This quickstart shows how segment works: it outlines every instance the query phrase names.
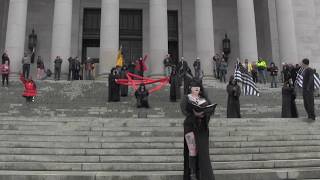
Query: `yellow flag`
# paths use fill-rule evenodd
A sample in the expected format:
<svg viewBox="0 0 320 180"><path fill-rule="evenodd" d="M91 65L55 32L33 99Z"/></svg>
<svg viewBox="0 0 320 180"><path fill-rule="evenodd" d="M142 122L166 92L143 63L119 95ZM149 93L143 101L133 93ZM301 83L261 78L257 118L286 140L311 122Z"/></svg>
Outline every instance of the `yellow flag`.
<svg viewBox="0 0 320 180"><path fill-rule="evenodd" d="M123 59L122 51L122 47L120 47L120 50L119 48L117 57L116 66L121 67L122 67L124 62Z"/></svg>

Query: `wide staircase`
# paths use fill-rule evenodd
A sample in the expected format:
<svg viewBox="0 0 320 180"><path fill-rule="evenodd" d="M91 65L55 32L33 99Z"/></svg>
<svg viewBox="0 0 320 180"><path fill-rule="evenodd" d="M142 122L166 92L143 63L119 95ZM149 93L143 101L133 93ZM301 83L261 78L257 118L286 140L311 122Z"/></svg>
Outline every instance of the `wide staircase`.
<svg viewBox="0 0 320 180"><path fill-rule="evenodd" d="M154 179L177 180L182 179L183 165L183 136L182 119L168 119L160 118L138 119L111 118L107 119L86 117L80 118L40 118L2 117L0 123L0 179L79 179L83 180L110 179ZM216 179L221 180L267 180L320 178L320 142L319 121L311 122L301 119L224 119L212 118L210 125L210 155Z"/></svg>
<svg viewBox="0 0 320 180"><path fill-rule="evenodd" d="M38 82L39 94L35 104L26 104L21 96L22 88L19 82L13 82L9 88L0 88L0 180L174 180L182 180L183 166L183 119L179 107L179 103L172 103L168 101L168 88L151 96L150 101L152 109L136 110L133 97L124 98L118 103L107 103L107 88L103 82L48 82ZM320 179L320 120L310 121L304 118L294 119L279 119L281 103L280 89L272 89L264 88L262 97L241 97L243 119L225 119L225 86L210 83L206 85L210 99L220 104L215 116L211 118L210 127L210 154L216 180L278 180L287 179L294 180ZM305 116L302 106L302 101L298 98L297 103L301 116ZM319 99L316 99L316 111L319 112Z"/></svg>

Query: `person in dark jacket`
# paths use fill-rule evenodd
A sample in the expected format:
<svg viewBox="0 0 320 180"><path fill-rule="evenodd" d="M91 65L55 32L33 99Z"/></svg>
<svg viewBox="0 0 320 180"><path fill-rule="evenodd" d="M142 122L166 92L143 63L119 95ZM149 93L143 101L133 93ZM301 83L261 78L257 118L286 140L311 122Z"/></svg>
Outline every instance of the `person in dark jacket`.
<svg viewBox="0 0 320 180"><path fill-rule="evenodd" d="M170 101L172 102L176 102L176 100L181 98L181 95L179 83L179 76L176 70L175 66L173 66L170 78Z"/></svg>
<svg viewBox="0 0 320 180"><path fill-rule="evenodd" d="M120 85L116 83L116 79L120 78L119 77L118 73L117 72L116 68L112 68L108 78L108 101L111 102L116 102L120 101Z"/></svg>
<svg viewBox="0 0 320 180"><path fill-rule="evenodd" d="M278 67L274 64L276 63L271 62L273 63L270 63L270 66L266 69L270 72L271 80L271 88L277 88L277 81L278 71Z"/></svg>
<svg viewBox="0 0 320 180"><path fill-rule="evenodd" d="M209 112L203 111L198 111L193 108L196 106L206 106L211 104L209 99L205 96L203 86L197 81L192 81L190 84L190 94L185 95L182 100L180 105L182 113L186 116L184 123L184 180L214 180L214 177L209 154L209 124L210 118L214 113L214 111Z"/></svg>
<svg viewBox="0 0 320 180"><path fill-rule="evenodd" d="M26 98L26 102L28 103L30 102L34 102L35 100L35 98L37 94L37 88L35 83L32 79L32 78L29 79L25 79L23 74L21 74L20 77L20 79L24 86L24 91L22 96Z"/></svg>
<svg viewBox="0 0 320 180"><path fill-rule="evenodd" d="M140 84L139 88L136 90L135 95L137 102L137 108L143 108L141 107L149 108L148 98L149 94L149 93L144 84Z"/></svg>
<svg viewBox="0 0 320 180"><path fill-rule="evenodd" d="M71 57L68 58L69 65L68 80L75 80L75 59Z"/></svg>
<svg viewBox="0 0 320 180"><path fill-rule="evenodd" d="M229 83L227 86L228 99L227 108L227 118L241 118L240 109L240 100L239 100L241 93L241 89L239 85L237 83L236 79L234 79L234 76L231 76L229 82Z"/></svg>
<svg viewBox="0 0 320 180"><path fill-rule="evenodd" d="M316 120L315 119L316 117L314 109L314 71L309 66L309 59L306 58L302 60L302 65L305 70L304 69L303 78L303 94L304 106L306 111L308 115L308 119Z"/></svg>
<svg viewBox="0 0 320 180"><path fill-rule="evenodd" d="M283 67L282 72L281 70L282 78L283 83L284 82L288 82L291 77L292 79L291 71L290 73L289 65L288 64L284 64Z"/></svg>
<svg viewBox="0 0 320 180"><path fill-rule="evenodd" d="M284 118L298 118L298 113L295 100L296 98L296 93L294 87L294 85L292 79L289 79L289 81L284 82L284 85L282 89L282 108L281 117Z"/></svg>
<svg viewBox="0 0 320 180"><path fill-rule="evenodd" d="M61 66L63 61L60 56L57 56L55 60L54 61L54 79L56 80L60 80L61 70Z"/></svg>
<svg viewBox="0 0 320 180"><path fill-rule="evenodd" d="M4 65L7 60L9 65L10 65L10 60L8 55L6 51L5 51L2 56L2 65L3 63Z"/></svg>
<svg viewBox="0 0 320 180"><path fill-rule="evenodd" d="M121 68L120 73L120 78L123 79L128 79L127 76L128 70L126 65L125 65ZM122 97L124 97L128 96L128 85L120 85L120 92L122 93L120 93Z"/></svg>

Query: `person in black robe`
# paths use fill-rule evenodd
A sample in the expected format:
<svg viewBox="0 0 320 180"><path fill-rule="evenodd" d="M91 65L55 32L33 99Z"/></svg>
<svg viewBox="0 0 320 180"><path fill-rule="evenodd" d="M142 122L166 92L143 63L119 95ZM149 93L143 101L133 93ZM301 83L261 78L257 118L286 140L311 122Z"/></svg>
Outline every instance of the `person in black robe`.
<svg viewBox="0 0 320 180"><path fill-rule="evenodd" d="M309 66L309 59L303 59L302 61L302 65L305 70L304 69L303 80L303 94L304 106L306 111L308 115L308 119L316 120L315 119L316 117L314 109L314 71Z"/></svg>
<svg viewBox="0 0 320 180"><path fill-rule="evenodd" d="M109 97L108 95L108 101L111 102L116 102L120 101L120 88L119 84L116 83L116 79L120 78L119 77L119 74L118 76L116 68L112 68L111 71L111 72L108 78L109 86L108 85L109 89L108 93Z"/></svg>
<svg viewBox="0 0 320 180"><path fill-rule="evenodd" d="M239 85L237 83L236 79L234 79L234 76L231 76L229 82L229 83L227 86L228 99L227 108L227 118L241 118L240 109L240 101L241 89Z"/></svg>
<svg viewBox="0 0 320 180"><path fill-rule="evenodd" d="M120 85L120 88L121 96L124 97L128 96L128 85ZM127 73L128 71L127 66L124 65L121 69L120 74L120 78L123 79L127 79Z"/></svg>
<svg viewBox="0 0 320 180"><path fill-rule="evenodd" d="M170 101L172 102L176 102L176 100L181 98L180 91L179 80L179 76L177 72L176 73L176 69L175 66L173 66L170 78Z"/></svg>
<svg viewBox="0 0 320 180"><path fill-rule="evenodd" d="M140 84L139 88L136 90L135 95L137 102L137 108L143 108L141 107L149 108L148 98L149 94L149 93L144 84Z"/></svg>
<svg viewBox="0 0 320 180"><path fill-rule="evenodd" d="M191 80L192 82L193 76L193 75L189 66L188 65L188 64L182 57L178 67L179 69L179 76L183 78L184 86L184 95L187 95L189 91L189 87Z"/></svg>
<svg viewBox="0 0 320 180"><path fill-rule="evenodd" d="M205 106L211 104L208 98L205 96L202 85L197 81L192 81L190 85L190 94L184 96L182 100L180 105L182 113L186 116L184 123L184 180L214 180L213 170L211 164L209 153L209 126L210 116L214 114L214 110L210 112L203 111L201 112L195 110L193 105L201 106Z"/></svg>
<svg viewBox="0 0 320 180"><path fill-rule="evenodd" d="M298 118L298 113L296 104L295 100L296 98L296 94L293 83L292 79L289 79L289 81L284 82L284 85L282 89L282 108L281 117L284 118Z"/></svg>

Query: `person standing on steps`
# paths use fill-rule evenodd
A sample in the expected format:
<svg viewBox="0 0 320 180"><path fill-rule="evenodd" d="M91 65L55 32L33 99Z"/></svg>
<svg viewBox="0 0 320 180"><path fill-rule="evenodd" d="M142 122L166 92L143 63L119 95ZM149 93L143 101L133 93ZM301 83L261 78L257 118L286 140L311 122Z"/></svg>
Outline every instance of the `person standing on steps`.
<svg viewBox="0 0 320 180"><path fill-rule="evenodd" d="M206 106L210 104L209 99L205 95L203 87L198 81L192 81L190 84L190 93L184 96L180 104L181 110L186 118L184 122L184 176L183 180L214 180L214 177L209 154L209 126L210 116L214 115L214 110L210 112L202 111L198 111L193 107L198 106Z"/></svg>
<svg viewBox="0 0 320 180"><path fill-rule="evenodd" d="M24 53L24 57L22 58L22 62L23 68L22 66L23 71L23 75L25 79L28 79L29 77L30 72L30 68L31 60L27 53Z"/></svg>
<svg viewBox="0 0 320 180"><path fill-rule="evenodd" d="M140 84L139 88L136 90L135 95L137 102L137 108L144 108L142 107L148 108L150 107L148 101L148 99L149 93L144 84Z"/></svg>
<svg viewBox="0 0 320 180"><path fill-rule="evenodd" d="M119 74L117 72L116 68L112 68L108 78L108 102L119 102L120 100L120 85L116 83L116 79L119 79Z"/></svg>
<svg viewBox="0 0 320 180"><path fill-rule="evenodd" d="M294 85L292 79L288 79L290 80L285 82L284 83L282 90L282 108L281 117L284 118L298 118L298 113L296 103L295 101L296 97L296 93L294 87Z"/></svg>
<svg viewBox="0 0 320 180"><path fill-rule="evenodd" d="M237 80L233 78L235 77L233 76L231 76L229 82L229 83L227 86L228 99L227 108L227 118L241 118L240 107L240 100L239 100L241 93L241 89L239 85L237 84Z"/></svg>
<svg viewBox="0 0 320 180"><path fill-rule="evenodd" d="M61 67L63 60L59 57L61 56L57 56L55 60L54 61L54 79L56 80L60 80L61 68Z"/></svg>
<svg viewBox="0 0 320 180"><path fill-rule="evenodd" d="M314 71L309 66L309 59L306 58L302 60L302 67L304 68L303 77L303 94L304 106L306 111L308 115L308 119L316 120L315 119L316 117L314 109Z"/></svg>

